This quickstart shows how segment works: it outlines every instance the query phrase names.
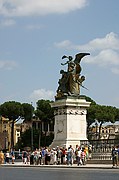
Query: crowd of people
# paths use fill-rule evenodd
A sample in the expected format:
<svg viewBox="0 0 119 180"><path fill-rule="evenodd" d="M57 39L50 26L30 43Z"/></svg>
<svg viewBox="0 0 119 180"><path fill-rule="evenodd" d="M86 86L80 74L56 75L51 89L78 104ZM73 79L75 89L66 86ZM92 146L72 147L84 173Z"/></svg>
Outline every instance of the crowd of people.
<svg viewBox="0 0 119 180"><path fill-rule="evenodd" d="M88 158L89 160L91 152L88 146L83 147L76 145L76 146L74 149L71 144L68 148L62 147L57 146L56 148L43 147L39 149L36 149L32 152L24 150L22 153L22 158L21 156L22 161L24 164L39 165L72 165L75 163L77 163L78 167L80 165L85 165ZM11 150L11 152L2 153L2 150L0 154L1 164L4 163L10 164L10 163L14 164L15 162L15 150Z"/></svg>
<svg viewBox="0 0 119 180"><path fill-rule="evenodd" d="M88 147L83 147L76 145L76 148L73 148L71 144L68 148L61 147L57 146L56 148L50 148L44 147L40 149L36 149L31 153L30 153L26 151L23 152L23 159L22 157L23 163L27 164L42 165L61 165L59 164L66 165L73 165L73 163L77 163L78 167L80 165L85 165L88 158L89 160L90 156L90 152Z"/></svg>
<svg viewBox="0 0 119 180"><path fill-rule="evenodd" d="M73 165L74 163L78 165L76 166L82 165L86 165L88 159L91 159L92 154L92 150L90 146L82 146L76 145L76 147L74 149L71 144L68 148L62 147L57 146L56 148L42 147L40 149L36 149L32 152L24 150L22 153L21 157L22 161L24 164L37 165ZM15 150L12 150L14 151L3 153L4 152L0 151L0 164L9 163L15 164ZM118 166L119 164L119 146L114 146L112 149L112 162L113 166L112 167Z"/></svg>

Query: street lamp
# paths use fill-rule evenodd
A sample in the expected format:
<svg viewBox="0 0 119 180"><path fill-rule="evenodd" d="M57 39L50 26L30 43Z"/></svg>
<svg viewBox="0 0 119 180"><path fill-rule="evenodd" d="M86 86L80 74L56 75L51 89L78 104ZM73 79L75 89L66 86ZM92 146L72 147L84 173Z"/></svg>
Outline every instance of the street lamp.
<svg viewBox="0 0 119 180"><path fill-rule="evenodd" d="M41 127L42 123L40 119L39 122L39 149L41 145Z"/></svg>
<svg viewBox="0 0 119 180"><path fill-rule="evenodd" d="M33 151L33 111L32 109L31 118L31 151ZM31 101L31 109L33 106L32 105L33 103Z"/></svg>
<svg viewBox="0 0 119 180"><path fill-rule="evenodd" d="M42 121L38 118L36 117L35 121L36 125L36 130L38 130L38 136L39 134L38 141L38 146L40 149L41 141L41 129Z"/></svg>
<svg viewBox="0 0 119 180"><path fill-rule="evenodd" d="M96 139L97 141L98 133L98 124L96 120L95 124L96 130Z"/></svg>
<svg viewBox="0 0 119 180"><path fill-rule="evenodd" d="M33 122L31 122L31 151L33 151Z"/></svg>

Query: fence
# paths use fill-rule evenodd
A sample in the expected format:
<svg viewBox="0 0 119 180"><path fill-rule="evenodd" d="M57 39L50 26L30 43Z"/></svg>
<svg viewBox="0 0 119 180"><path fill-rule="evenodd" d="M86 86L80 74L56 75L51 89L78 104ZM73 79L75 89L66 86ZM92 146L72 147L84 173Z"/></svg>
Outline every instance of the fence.
<svg viewBox="0 0 119 180"><path fill-rule="evenodd" d="M90 141L90 143L92 147L92 159L97 160L111 160L112 158L112 147L114 146L118 146L119 139L109 139L107 140L94 140Z"/></svg>

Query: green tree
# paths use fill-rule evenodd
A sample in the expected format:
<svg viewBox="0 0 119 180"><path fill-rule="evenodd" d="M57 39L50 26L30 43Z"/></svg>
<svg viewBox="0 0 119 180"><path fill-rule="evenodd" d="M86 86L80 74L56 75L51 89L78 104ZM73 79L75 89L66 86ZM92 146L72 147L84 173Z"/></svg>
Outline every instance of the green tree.
<svg viewBox="0 0 119 180"><path fill-rule="evenodd" d="M85 96L82 96L87 100L85 101L91 102L90 106L87 110L87 135L89 132L89 128L91 124L97 120L98 121L100 125L99 126L99 130L98 139L100 139L100 134L101 128L103 123L108 122L109 122L109 121L113 123L114 122L117 120L119 120L119 109L115 107L109 106L100 105L96 104L96 102L89 97Z"/></svg>
<svg viewBox="0 0 119 180"><path fill-rule="evenodd" d="M92 99L89 97L84 95L80 95L80 98L83 98L87 100L85 101L91 102L91 105L96 105L96 102Z"/></svg>
<svg viewBox="0 0 119 180"><path fill-rule="evenodd" d="M38 100L36 104L37 104L36 111L35 110L35 115L39 117L40 120L47 120L53 117L53 108L52 110L50 103L53 102L49 100L45 100L41 99L42 100Z"/></svg>
<svg viewBox="0 0 119 180"><path fill-rule="evenodd" d="M41 124L43 121L44 125L45 134L44 137L45 137L44 142L44 147L47 143L47 139L46 135L47 131L47 126L48 124L52 124L53 123L54 125L54 111L51 107L50 103L54 101L45 100L41 99L42 100L38 100L36 109L35 114L41 121ZM43 137L42 134L41 132L41 137ZM41 130L42 132L42 129Z"/></svg>
<svg viewBox="0 0 119 180"><path fill-rule="evenodd" d="M90 106L87 110L87 114L86 118L87 122L87 135L90 135L89 134L89 129L91 124L95 121L95 106L93 106L97 104L96 103L94 100L87 96L83 95L81 95L80 98L82 98L86 100L87 102L91 102ZM88 140L89 139L91 138L88 136Z"/></svg>
<svg viewBox="0 0 119 180"><path fill-rule="evenodd" d="M18 121L16 120L20 118L19 117L23 116L24 112L23 113L23 108L21 104L21 103L13 101L8 101L10 102L6 102L1 105L0 106L0 113L3 117L8 118L11 123L11 146L13 149L14 145L14 125L15 121Z"/></svg>
<svg viewBox="0 0 119 180"><path fill-rule="evenodd" d="M119 110L116 108L111 106L107 106L95 104L93 106L92 104L88 110L87 118L88 126L89 127L96 119L99 123L99 128L98 139L100 139L100 135L102 124L106 122L110 122L114 123L118 118Z"/></svg>
<svg viewBox="0 0 119 180"><path fill-rule="evenodd" d="M87 114L86 118L87 122L87 134L89 141L91 137L89 132L90 130L90 125L95 122L95 118L96 118L95 114L96 112L95 105L93 105L91 104L89 108L87 110Z"/></svg>
<svg viewBox="0 0 119 180"><path fill-rule="evenodd" d="M98 121L100 123L99 128L99 132L98 139L100 139L100 134L101 128L103 123L108 122L112 122L113 124L116 120L117 110L115 107L109 106L100 105L96 105L95 107L96 111L95 113L95 117Z"/></svg>
<svg viewBox="0 0 119 180"><path fill-rule="evenodd" d="M31 120L33 116L34 110L34 106L33 108L32 104L24 103L22 105L24 113L23 116L26 122L27 121L31 121Z"/></svg>
<svg viewBox="0 0 119 180"><path fill-rule="evenodd" d="M19 150L24 150L25 147L31 147L31 129L32 128L28 129L24 132L21 134L21 136L18 141L16 145L15 144L15 149L17 150L21 149ZM45 137L45 134L43 134L41 141L41 147L45 146L44 145L45 140L46 138L46 146L49 146L52 142L54 136L53 133L50 133L49 135ZM39 141L38 143L39 139L39 131L35 129L33 129L33 133L34 145L34 149L39 148Z"/></svg>
<svg viewBox="0 0 119 180"><path fill-rule="evenodd" d="M18 140L18 141L15 146L15 149L17 150L21 149L19 150L24 150L24 147L31 147L31 131L32 130L28 129L24 132L23 132Z"/></svg>

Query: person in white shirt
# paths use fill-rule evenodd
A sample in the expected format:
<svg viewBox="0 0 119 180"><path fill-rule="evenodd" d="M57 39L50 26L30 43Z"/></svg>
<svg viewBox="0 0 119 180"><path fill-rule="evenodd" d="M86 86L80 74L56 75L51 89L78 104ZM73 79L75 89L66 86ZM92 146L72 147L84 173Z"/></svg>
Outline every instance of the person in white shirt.
<svg viewBox="0 0 119 180"><path fill-rule="evenodd" d="M77 163L78 167L80 163L82 166L81 155L82 152L80 147L78 147L77 154Z"/></svg>

